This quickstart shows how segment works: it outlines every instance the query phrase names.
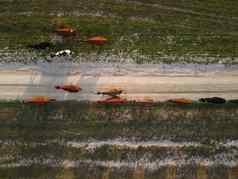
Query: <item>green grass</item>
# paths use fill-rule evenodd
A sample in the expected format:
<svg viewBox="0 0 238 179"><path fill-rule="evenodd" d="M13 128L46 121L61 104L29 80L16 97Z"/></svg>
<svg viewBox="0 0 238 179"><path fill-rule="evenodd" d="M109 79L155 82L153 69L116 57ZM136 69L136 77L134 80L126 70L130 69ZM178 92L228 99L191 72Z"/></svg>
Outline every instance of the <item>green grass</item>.
<svg viewBox="0 0 238 179"><path fill-rule="evenodd" d="M136 63L157 62L169 62L179 61L180 57L186 57L181 61L192 62L200 62L192 57L214 57L214 60L205 60L201 62L218 62L220 58L229 57L232 64L232 58L238 57L237 43L238 45L238 21L237 17L238 11L236 0L229 3L222 1L182 1L155 1L151 0L146 3L137 3L134 1L112 1L114 0L80 1L70 0L66 2L58 0L51 1L47 0L39 1L33 1L25 0L23 4L22 1L14 1L14 3L6 3L6 1L0 3L0 9L2 13L0 17L0 48L8 47L15 50L19 48L25 49L26 45L42 41L46 41L51 39L54 30L58 24L65 24L73 27L79 29L80 34L77 39L65 41L63 44L57 44L55 48L44 52L43 56L50 52L66 48L70 48L78 54L89 54L93 52L118 56L122 55L132 58ZM111 42L100 49L84 43L82 41L94 35L102 35L107 37ZM99 12L100 16L94 16L94 14ZM23 14L30 11L30 15ZM56 13L64 13L59 16Z"/></svg>
<svg viewBox="0 0 238 179"><path fill-rule="evenodd" d="M180 157L185 156L185 160L200 158L212 160L218 156L225 156L224 160L230 156L235 160L237 151L237 147L224 147L219 145L219 143L237 139L238 134L237 105L228 103L223 105L213 105L197 103L190 105L179 105L168 103L160 103L155 106L149 107L145 107L133 104L118 106L97 105L73 101L55 102L45 105L34 105L21 103L17 101L2 102L0 104L0 165L9 164L20 161L33 161L39 163L28 166L7 167L1 166L0 178L19 178L19 176L27 178L44 178L57 176L63 173L62 168L56 168L49 167L44 162L49 160L54 164L61 166L69 160L91 160L136 162L142 160L146 163L160 160L162 161L167 158ZM201 146L185 146L181 148L171 147L141 146L137 148L120 147L113 145L104 145L91 150L89 146L77 148L66 145L68 141L79 142L112 140L115 139L121 139L129 142L146 141L170 140L178 143L185 142L196 142L201 143ZM82 164L71 169L76 171L75 176L85 179L84 175L91 176L94 170L99 176L104 169L104 166L95 166L92 164ZM226 167L219 163L218 165L208 167L210 176L220 178L222 171L226 171ZM191 178L198 167L196 163L191 163L191 165L181 166L179 164L174 167L178 173L187 169L191 174ZM130 170L126 167L112 169L116 178L123 175L119 172L123 172L130 179L132 175L126 170ZM166 171L169 165L155 171L145 171L146 176L150 175L154 176L148 178L157 178L162 171ZM4 117L6 112L9 117Z"/></svg>
<svg viewBox="0 0 238 179"><path fill-rule="evenodd" d="M200 104L184 106L185 107L171 104L162 104L152 107L144 107L136 105L120 106L116 107L88 105L77 102L63 102L61 103L54 103L43 106L24 104L11 104L1 105L0 110L0 121L1 127L0 134L0 138L13 138L17 137L31 141L56 138L85 139L92 137L98 139L123 137L127 138L136 137L143 139L149 139L152 137L160 138L161 136L174 137L178 139L195 140L204 141L212 139L219 140L236 138L237 134L237 122L236 118L237 112L237 106L229 104L225 105L208 105Z"/></svg>

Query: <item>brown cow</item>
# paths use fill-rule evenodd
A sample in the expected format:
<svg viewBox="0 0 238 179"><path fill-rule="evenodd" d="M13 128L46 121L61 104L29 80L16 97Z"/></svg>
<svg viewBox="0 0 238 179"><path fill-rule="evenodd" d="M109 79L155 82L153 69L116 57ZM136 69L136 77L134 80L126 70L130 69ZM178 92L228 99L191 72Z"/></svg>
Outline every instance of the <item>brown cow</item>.
<svg viewBox="0 0 238 179"><path fill-rule="evenodd" d="M57 89L61 89L65 91L75 93L81 91L81 89L78 85L74 85L70 84L72 85L58 85L54 87Z"/></svg>
<svg viewBox="0 0 238 179"><path fill-rule="evenodd" d="M100 36L96 36L91 38L90 38L86 41L89 43L95 45L103 45L107 43L108 41L109 40L104 37Z"/></svg>
<svg viewBox="0 0 238 179"><path fill-rule="evenodd" d="M40 104L41 105L46 104L52 101L56 101L56 99L46 96L35 96L31 97L22 101L25 103Z"/></svg>

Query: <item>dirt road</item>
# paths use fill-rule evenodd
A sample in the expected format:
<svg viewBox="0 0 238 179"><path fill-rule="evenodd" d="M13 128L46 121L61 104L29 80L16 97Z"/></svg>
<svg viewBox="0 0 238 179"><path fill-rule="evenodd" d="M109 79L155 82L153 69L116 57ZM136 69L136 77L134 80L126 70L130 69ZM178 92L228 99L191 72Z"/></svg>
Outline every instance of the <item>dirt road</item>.
<svg viewBox="0 0 238 179"><path fill-rule="evenodd" d="M234 99L238 98L238 68L234 66L227 67L222 65L203 66L199 65L146 65L142 66L134 65L99 65L87 64L77 65L73 64L69 65L50 64L44 64L40 66L18 66L7 68L0 65L0 99L5 100L24 99L31 96L41 95L53 97L59 100L88 100L93 101L101 99L106 97L95 94L99 91L103 91L113 88L122 88L125 92L121 95L127 99L140 101L147 100L164 101L173 98L181 97L190 98L196 100L201 97L211 97L216 96L223 97L227 99ZM61 84L79 84L83 90L78 93L68 93L61 90L56 90L53 86Z"/></svg>

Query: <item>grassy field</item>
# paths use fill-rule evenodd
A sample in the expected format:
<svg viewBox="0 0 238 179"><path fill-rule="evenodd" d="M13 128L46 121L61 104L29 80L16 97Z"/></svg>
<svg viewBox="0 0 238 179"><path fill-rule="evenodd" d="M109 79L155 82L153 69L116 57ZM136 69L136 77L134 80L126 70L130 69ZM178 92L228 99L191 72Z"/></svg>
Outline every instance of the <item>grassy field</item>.
<svg viewBox="0 0 238 179"><path fill-rule="evenodd" d="M31 136L24 136L24 140L37 140L44 130L49 138L57 136L62 138L71 136L63 131L69 130L73 133L80 133L80 136L73 136L82 139L94 138L99 139L122 137L130 138L137 137L143 140L162 137L173 138L177 140L189 140L207 142L214 140L235 139L238 133L237 128L238 121L236 116L238 112L237 104L225 104L221 105L211 104L203 104L179 105L167 103L161 103L155 106L144 106L133 104L115 106L99 105L73 101L71 102L59 102L53 103L43 106L25 104L14 102L0 102L0 122L2 126L0 133L0 139L17 137L20 128L23 135L25 130L30 130Z"/></svg>
<svg viewBox="0 0 238 179"><path fill-rule="evenodd" d="M50 41L54 34L53 32L58 25L63 24L74 27L80 31L80 35L76 38L56 44L55 48L44 52L37 53L44 56L49 52L69 48L76 52L76 56L84 55L86 57L94 52L99 56L114 55L120 58L128 58L137 63L182 62L215 63L213 62L237 63L238 49L237 50L238 38L238 2L233 0L228 2L223 0L216 1L212 0L204 1L183 1L179 0L173 1L152 0L148 1L142 0L127 1L111 0L69 0L65 1L61 0L26 0L22 1L14 0L12 1L6 0L0 2L0 46L3 52L11 52L19 49L28 51L25 45L45 41ZM103 35L109 39L110 43L102 47L94 47L82 41L94 35Z"/></svg>
<svg viewBox="0 0 238 179"><path fill-rule="evenodd" d="M237 178L237 137L238 133L237 106L229 104L223 105L204 105L200 104L183 106L163 103L153 107L146 107L135 105L114 107L99 105L94 105L77 102L57 102L42 106L23 104L19 102L1 102L0 110L0 178L61 178L57 175L65 174L62 178L95 178L105 179L104 174L108 173L106 178L124 179L141 178L154 179L158 178L173 179L200 179L204 177L220 179L232 177Z"/></svg>

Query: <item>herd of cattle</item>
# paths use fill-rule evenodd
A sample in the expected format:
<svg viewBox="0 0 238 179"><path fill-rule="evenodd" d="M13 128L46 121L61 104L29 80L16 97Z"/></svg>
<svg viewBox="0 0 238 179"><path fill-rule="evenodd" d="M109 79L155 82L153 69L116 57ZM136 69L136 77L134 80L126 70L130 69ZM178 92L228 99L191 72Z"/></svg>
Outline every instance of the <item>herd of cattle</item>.
<svg viewBox="0 0 238 179"><path fill-rule="evenodd" d="M79 31L71 27L68 27L63 25L55 30L54 33L58 36L59 36L63 39L70 39L75 38L73 39L78 39ZM102 36L94 36L84 40L80 40L80 42L85 42L89 44L94 45L101 46L107 43L108 43L108 39ZM51 42L47 41L43 41L38 43L32 44L27 45L28 48L31 48L37 50L44 50L52 48L56 47L54 46L56 45ZM61 50L55 53L53 53L49 56L53 57L51 58L55 57L68 56L73 54L71 50L67 49L65 50Z"/></svg>
<svg viewBox="0 0 238 179"><path fill-rule="evenodd" d="M125 104L131 102L133 102L119 96L123 93L123 90L115 88L107 91L100 91L96 93L99 95L105 95L109 96L108 98L101 100L97 101L97 103L102 104ZM75 29L70 27L65 26L61 26L54 31L57 35L62 37L63 39L66 38L77 38L78 34L79 34L78 30ZM44 104L48 103L52 101L56 101L56 99L46 96L34 96L30 98L23 101L29 103L40 104ZM93 36L95 37L91 37L86 40L85 40L81 42L86 42L93 45L97 45L100 46L106 44L108 41L108 39L102 36ZM66 84L67 85L62 85L56 86L54 87L58 90L63 90L72 93L76 93L81 91L82 90L78 85ZM50 42L40 42L40 43L28 45L29 48L32 48L38 50L43 50L54 47L54 44ZM203 98L199 99L199 102L204 103L206 103L223 104L227 102L225 99L218 97L213 97L209 98ZM179 104L190 104L194 103L194 101L190 99L182 98L179 98L175 99L171 99L167 101L169 102ZM57 57L64 56L68 56L73 54L71 50L67 49L66 50L62 50L50 55L52 58ZM149 104L148 103L152 104L156 103L151 99L146 99L143 101L139 103ZM237 99L233 100L229 100L228 102L233 103L238 103L238 99L236 100Z"/></svg>
<svg viewBox="0 0 238 179"><path fill-rule="evenodd" d="M133 103L148 104L155 104L159 102L155 101L151 100L153 99L146 99L143 101L132 101L122 97L120 95L126 91L121 90L123 89L118 88L114 88L104 91L99 91L95 94L102 95L104 95L109 96L105 99L104 99L96 101L97 104L103 104L116 105ZM46 104L53 101L56 101L56 99L51 97L45 96L33 96L29 98L24 100L23 102L27 103L40 104ZM219 97L212 97L208 98L200 98L197 102L204 103L223 104L228 102L231 103L238 104L238 99L230 100L228 100L228 101L223 98ZM67 84L65 85L59 85L55 86L56 91L57 90L62 90L69 93L77 93L81 91L82 90L79 85ZM190 99L182 98L174 98L176 99L171 99L166 102L168 102L182 105L191 104L192 104L197 101L195 101Z"/></svg>

